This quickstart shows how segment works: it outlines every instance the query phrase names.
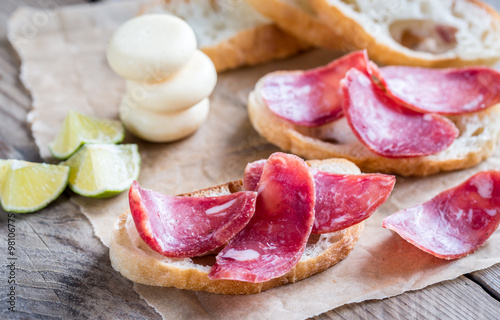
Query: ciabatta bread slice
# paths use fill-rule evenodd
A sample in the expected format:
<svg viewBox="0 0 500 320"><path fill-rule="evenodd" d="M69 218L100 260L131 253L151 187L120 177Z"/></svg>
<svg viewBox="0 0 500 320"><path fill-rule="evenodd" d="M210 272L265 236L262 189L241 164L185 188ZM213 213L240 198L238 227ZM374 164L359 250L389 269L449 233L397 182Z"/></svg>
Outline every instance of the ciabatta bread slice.
<svg viewBox="0 0 500 320"><path fill-rule="evenodd" d="M323 47L338 50L347 50L341 37L336 36L335 33L320 20L307 0L247 0L258 12L274 21L281 29L304 41L308 42L317 47Z"/></svg>
<svg viewBox="0 0 500 320"><path fill-rule="evenodd" d="M358 240L364 224L363 222L337 232L319 235L311 234L304 253L297 265L285 275L262 283L254 283L231 280L212 280L207 277L211 267L215 261L215 255L209 255L201 257L178 259L168 258L154 251L145 244L138 234L131 214L127 211L119 216L114 226L110 248L110 257L113 268L132 281L143 284L155 286L173 287L184 289L212 292L222 294L254 294L281 285L298 281L325 270L347 257ZM359 174L360 170L351 162L341 159L329 159L322 161L308 161L309 166L328 172L348 174ZM243 190L242 181L240 180L182 195L186 196L217 196L237 192Z"/></svg>
<svg viewBox="0 0 500 320"><path fill-rule="evenodd" d="M353 133L347 122L345 117L319 127L309 128L295 125L277 116L269 110L260 94L261 79L249 96L248 107L250 121L258 133L271 143L286 151L311 159L344 158L353 162L365 172L374 172L396 174L403 176L427 176L442 171L447 171L466 168L476 165L490 156L497 145L500 134L500 104L479 112L448 117L459 128L459 136L447 149L439 153L427 156L410 158L385 158L374 153L361 143Z"/></svg>
<svg viewBox="0 0 500 320"><path fill-rule="evenodd" d="M500 59L500 14L492 8L478 0L402 0L397 2L381 0L309 0L318 16L335 34L343 36L345 41L357 48L366 48L371 58L387 65L391 64L430 67L445 67L484 64L491 65Z"/></svg>
<svg viewBox="0 0 500 320"><path fill-rule="evenodd" d="M217 0L162 0L146 5L139 14L158 13L173 14L185 20L194 30L198 44L198 48L208 55L214 63L218 72L247 65L253 65L277 59L288 57L310 47L308 42L301 41L277 27L272 21L255 10L250 4L242 0L233 1Z"/></svg>

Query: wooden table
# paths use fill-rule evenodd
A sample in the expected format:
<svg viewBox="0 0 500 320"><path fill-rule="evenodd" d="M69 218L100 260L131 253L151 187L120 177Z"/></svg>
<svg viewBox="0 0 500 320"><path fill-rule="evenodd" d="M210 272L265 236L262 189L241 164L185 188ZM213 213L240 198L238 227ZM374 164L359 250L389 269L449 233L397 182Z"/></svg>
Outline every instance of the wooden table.
<svg viewBox="0 0 500 320"><path fill-rule="evenodd" d="M162 318L133 291L133 284L112 269L107 250L93 234L90 223L74 204L70 202L68 194L64 194L45 209L35 214L15 215L13 224L15 228L15 301L16 313L9 312L9 268L1 267L1 275L0 319L8 319L158 319ZM316 319L500 319L500 263L490 268L465 275L453 280L437 284L415 292L408 292L392 298L347 305L320 315ZM18 78L19 62L6 37L6 22L10 14L20 5L43 6L63 5L82 2L77 0L49 0L45 1L31 0L3 0L0 5L0 159L14 158L32 161L41 161L26 120L26 114L30 110L31 100ZM0 209L1 259L2 266L9 265L7 245L8 229L8 215ZM499 0L489 0L500 10Z"/></svg>

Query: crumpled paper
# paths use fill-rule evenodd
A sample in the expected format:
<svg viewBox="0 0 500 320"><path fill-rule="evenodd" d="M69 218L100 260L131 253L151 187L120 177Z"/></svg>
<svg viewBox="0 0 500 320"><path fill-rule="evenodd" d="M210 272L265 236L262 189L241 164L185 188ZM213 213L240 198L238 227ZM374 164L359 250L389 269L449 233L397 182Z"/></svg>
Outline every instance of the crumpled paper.
<svg viewBox="0 0 500 320"><path fill-rule="evenodd" d="M428 200L441 191L456 185L478 171L500 167L500 150L490 158L472 169L440 174L426 178L398 178L394 191L387 202L368 220L359 242L353 251L344 261L324 272L294 284L283 286L250 296L229 296L167 288L135 285L135 290L166 319L301 319L316 315L344 304L372 299L380 299L423 288L434 283L455 278L462 274L489 267L500 262L500 231L495 232L484 246L472 255L455 261L441 260L423 252L403 240L396 234L380 227L384 217L399 210ZM22 8L15 12L9 22L9 39L22 60L21 79L33 98L33 108L28 117L35 141L43 158L51 160L47 147L56 134L68 110L73 109L99 117L117 118L118 105L125 89L124 81L109 69L105 56L106 44L112 33L121 23L133 17L141 5L141 1L117 2L63 7L54 10ZM142 158L140 180L141 186L172 195L199 189L241 178L247 162L267 157L278 149L264 141L251 127L246 110L247 97L258 79L268 72L280 69L304 69L324 64L336 57L335 53L317 50L291 59L220 74L215 91L210 98L211 109L208 121L193 135L181 141L168 144L145 143L128 135L126 142L138 143ZM127 199L125 193L110 199L98 200L72 195L71 200L77 203L91 222L96 234L106 246L109 242L115 218L127 208Z"/></svg>

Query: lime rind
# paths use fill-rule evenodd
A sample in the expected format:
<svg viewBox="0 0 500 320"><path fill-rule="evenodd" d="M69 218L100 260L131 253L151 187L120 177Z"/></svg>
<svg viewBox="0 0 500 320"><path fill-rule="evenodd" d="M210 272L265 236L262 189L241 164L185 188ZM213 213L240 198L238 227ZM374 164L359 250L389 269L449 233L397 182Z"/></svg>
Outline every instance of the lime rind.
<svg viewBox="0 0 500 320"><path fill-rule="evenodd" d="M70 110L62 125L61 129L55 139L49 145L49 149L52 155L57 159L64 160L69 158L85 144L92 143L105 143L116 144L122 142L125 136L125 130L122 123L118 120L106 119L98 119L84 115L72 110Z"/></svg>
<svg viewBox="0 0 500 320"><path fill-rule="evenodd" d="M54 165L42 163L34 163L18 160L5 160L0 163L1 170L0 191L0 202L5 212L28 213L37 211L45 207L61 195L68 183L69 173L69 168L64 166Z"/></svg>
<svg viewBox="0 0 500 320"><path fill-rule="evenodd" d="M128 189L134 180L138 179L140 168L140 164L141 160L137 145L133 144L118 145L110 144L86 144L70 158L62 163L62 164L70 167L69 188L77 194L88 197L95 198L108 198L124 191Z"/></svg>

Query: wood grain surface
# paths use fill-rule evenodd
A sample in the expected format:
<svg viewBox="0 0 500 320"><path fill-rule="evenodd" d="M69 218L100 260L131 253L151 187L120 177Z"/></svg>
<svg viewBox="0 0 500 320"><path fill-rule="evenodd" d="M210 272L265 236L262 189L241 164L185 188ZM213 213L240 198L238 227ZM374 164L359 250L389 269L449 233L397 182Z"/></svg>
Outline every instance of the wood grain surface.
<svg viewBox="0 0 500 320"><path fill-rule="evenodd" d="M15 215L16 313L8 312L9 272L5 266L0 269L1 280L0 319L160 319L159 315L136 294L131 283L112 269L107 250L94 235L89 222L69 200L67 194L63 194L58 200L36 214ZM347 305L315 317L317 319L500 319L500 264L490 268L428 287L422 290L407 293L391 298ZM43 6L48 7L83 2L75 0L34 0L28 1L2 0L0 6L0 159L11 158L40 161L37 149L32 139L30 129L26 122L26 115L30 108L31 98L18 80L19 62L6 38L6 22L10 14L20 5ZM1 261L3 266L8 265L7 236L7 214L0 209ZM498 7L500 3L490 2Z"/></svg>

